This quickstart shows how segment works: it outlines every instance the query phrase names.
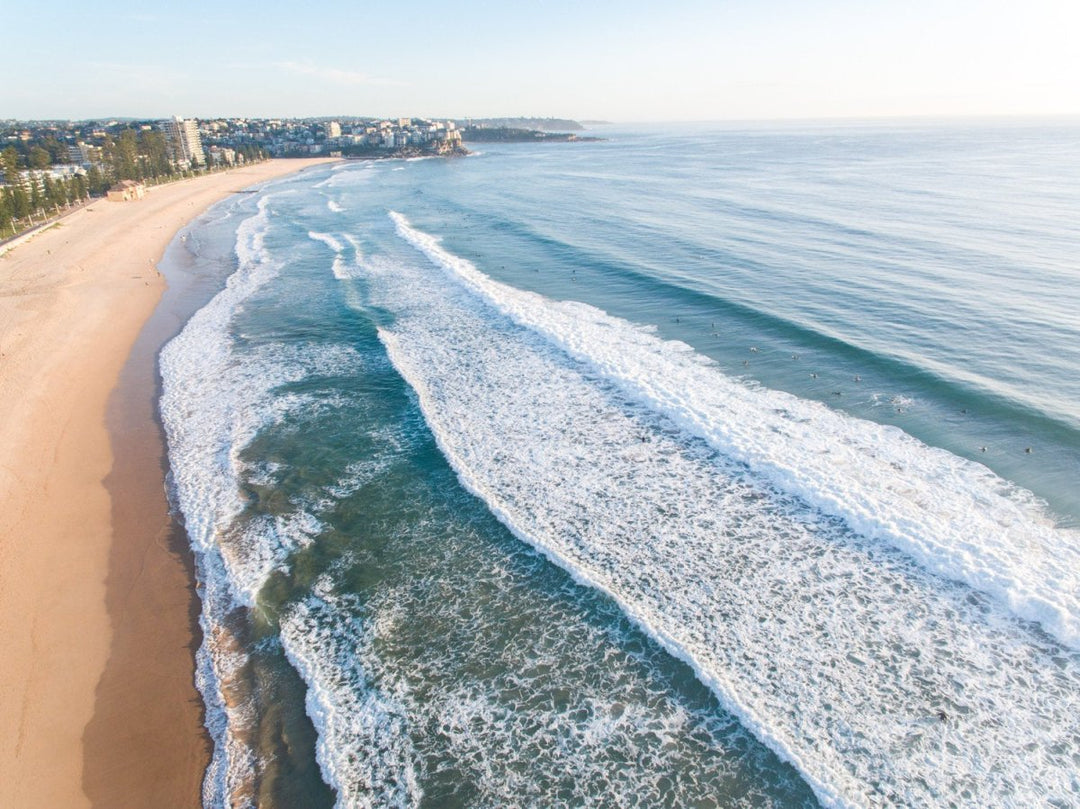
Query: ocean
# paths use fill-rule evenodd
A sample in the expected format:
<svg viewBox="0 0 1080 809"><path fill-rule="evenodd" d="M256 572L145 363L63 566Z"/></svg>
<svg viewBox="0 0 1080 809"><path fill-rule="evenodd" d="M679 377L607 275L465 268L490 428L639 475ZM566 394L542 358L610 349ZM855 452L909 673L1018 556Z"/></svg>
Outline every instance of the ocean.
<svg viewBox="0 0 1080 809"><path fill-rule="evenodd" d="M215 751L202 791L205 807L543 807L1080 806L1080 124L1074 121L985 121L600 127L601 143L485 144L470 158L340 162L307 170L219 203L176 238L165 271L196 278L202 305L160 357L172 497L195 552L204 635L196 663Z"/></svg>

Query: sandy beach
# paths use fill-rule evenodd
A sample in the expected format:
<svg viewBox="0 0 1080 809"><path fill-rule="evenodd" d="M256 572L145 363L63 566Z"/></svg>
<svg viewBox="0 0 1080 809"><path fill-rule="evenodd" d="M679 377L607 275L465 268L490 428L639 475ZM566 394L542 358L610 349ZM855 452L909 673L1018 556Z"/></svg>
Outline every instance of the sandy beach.
<svg viewBox="0 0 1080 809"><path fill-rule="evenodd" d="M202 777L209 750L192 669L197 627L189 555L167 509L163 485L165 458L155 405L155 358L164 334L140 334L166 287L155 266L177 230L214 202L258 182L324 161L278 160L151 189L142 201L121 203L98 200L0 257L0 680L0 807L198 807Z"/></svg>

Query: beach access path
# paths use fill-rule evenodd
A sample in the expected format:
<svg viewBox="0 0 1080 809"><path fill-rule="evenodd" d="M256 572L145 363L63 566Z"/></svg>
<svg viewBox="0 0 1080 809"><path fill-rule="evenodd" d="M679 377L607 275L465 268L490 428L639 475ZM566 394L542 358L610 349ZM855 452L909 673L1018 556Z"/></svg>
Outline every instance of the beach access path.
<svg viewBox="0 0 1080 809"><path fill-rule="evenodd" d="M197 807L210 747L192 671L197 627L190 557L168 511L164 489L165 455L156 413L156 344L135 364L132 348L166 287L156 265L176 232L211 204L249 186L325 160L275 160L150 188L143 200L128 202L95 201L0 256L0 807L75 809L79 807Z"/></svg>

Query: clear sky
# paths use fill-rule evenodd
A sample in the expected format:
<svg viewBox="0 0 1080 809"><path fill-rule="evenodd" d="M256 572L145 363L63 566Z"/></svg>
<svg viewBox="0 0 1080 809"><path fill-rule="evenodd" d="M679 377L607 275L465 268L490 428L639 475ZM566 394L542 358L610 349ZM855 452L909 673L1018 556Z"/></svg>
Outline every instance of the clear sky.
<svg viewBox="0 0 1080 809"><path fill-rule="evenodd" d="M415 115L445 117L527 115L634 121L849 117L920 115L1080 114L1080 0L579 0L357 0L193 2L171 4L108 0L53 0L27 9L4 33L0 118L158 117Z"/></svg>

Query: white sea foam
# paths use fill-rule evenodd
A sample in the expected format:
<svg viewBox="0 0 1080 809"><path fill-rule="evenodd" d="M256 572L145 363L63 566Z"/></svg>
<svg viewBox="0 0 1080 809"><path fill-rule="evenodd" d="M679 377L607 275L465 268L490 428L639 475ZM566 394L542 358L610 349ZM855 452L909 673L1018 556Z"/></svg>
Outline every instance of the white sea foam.
<svg viewBox="0 0 1080 809"><path fill-rule="evenodd" d="M351 496L366 485L377 479L391 467L391 459L386 457L378 457L371 459L365 459L351 463L346 469L345 477L328 488L328 494L335 500L341 500Z"/></svg>
<svg viewBox="0 0 1080 809"><path fill-rule="evenodd" d="M336 252L343 252L344 247L338 239L332 235L313 231L308 231L309 238L323 243Z"/></svg>
<svg viewBox="0 0 1080 809"><path fill-rule="evenodd" d="M330 211L336 213L340 213L346 211L344 207L337 202L333 200L327 200L327 206Z"/></svg>
<svg viewBox="0 0 1080 809"><path fill-rule="evenodd" d="M626 393L767 479L774 486L843 521L860 535L892 544L932 572L967 583L1006 604L1018 616L1038 622L1062 642L1080 649L1080 532L1058 529L1031 495L1016 488L981 465L925 445L894 427L853 418L814 402L746 384L726 376L683 343L663 339L581 302L556 302L497 282L442 248L437 238L412 228L402 215L391 213L400 235L514 322L536 331Z"/></svg>
<svg viewBox="0 0 1080 809"><path fill-rule="evenodd" d="M361 242L355 237L349 234L345 234L339 237L348 243L348 248L338 237L331 234L309 231L309 238L322 243L334 251L335 255L332 265L333 273L338 280L347 280L357 276L357 268L363 265L364 258ZM347 249L353 250L353 258L351 263L346 260Z"/></svg>
<svg viewBox="0 0 1080 809"><path fill-rule="evenodd" d="M240 351L231 332L234 315L250 297L279 275L280 264L265 247L275 194L260 198L257 212L239 225L236 242L237 268L220 293L191 318L184 329L161 353L162 390L161 411L168 439L172 484L196 558L201 585L203 644L198 653L197 681L207 705L207 725L214 740L214 754L204 782L204 806L240 805L256 776L257 763L248 744L240 740L257 719L243 703L229 708L221 690L237 676L247 657L226 628L228 615L237 605L252 606L267 576L286 565L289 555L309 543L323 528L316 512L318 504L299 504L290 513L245 520L241 482L248 470L241 453L261 430L296 416L340 404L331 397L279 392L280 386L317 374L340 374L354 371L359 362L353 349L263 345ZM266 465L252 469L249 485L265 485L275 470ZM345 246L328 235L320 241L344 251Z"/></svg>
<svg viewBox="0 0 1080 809"><path fill-rule="evenodd" d="M335 276L340 280L344 280L357 277L359 274L359 270L363 267L365 259L361 241L350 234L345 234L345 238L353 252L353 258L351 266L335 262L334 266Z"/></svg>
<svg viewBox="0 0 1080 809"><path fill-rule="evenodd" d="M555 302L496 283L396 216L399 233L447 271L446 277L407 263L369 275L376 304L395 312L394 325L379 331L393 362L416 392L426 419L461 482L514 532L582 581L605 593L668 651L687 662L749 730L800 771L825 805L1024 806L1070 801L1080 789L1074 761L1080 753L1080 660L977 593L948 579L998 584L984 588L1023 616L1037 593L1056 606L1069 604L1071 573L1047 558L1055 539L1060 559L1076 553L1072 535L1054 529L1034 505L984 469L922 445L897 430L841 417L822 406L733 382L688 350L581 304ZM1021 554L1033 548L1044 554L1028 565ZM1052 571L1057 581L1039 581L1039 571Z"/></svg>
<svg viewBox="0 0 1080 809"><path fill-rule="evenodd" d="M363 666L373 634L356 615L356 605L344 604L330 592L328 581L317 583L312 596L289 612L281 622L281 640L286 654L307 685L306 710L318 732L317 758L325 781L337 791L336 807L409 807L418 805L422 794L416 774L415 755L408 733L408 717L405 708L368 682Z"/></svg>
<svg viewBox="0 0 1080 809"><path fill-rule="evenodd" d="M901 395L891 395L879 393L873 393L869 399L874 407L887 407L895 409L898 411L909 410L916 406L917 402L913 398Z"/></svg>
<svg viewBox="0 0 1080 809"><path fill-rule="evenodd" d="M271 259L263 244L268 221L268 208L273 196L261 198L258 213L241 224L237 236L238 268L215 298L192 317L187 326L161 353L163 384L161 409L169 444L171 469L179 503L193 547L199 553L218 552L218 533L239 514L244 505L239 493L237 452L250 440L259 425L242 405L276 382L268 380L251 363L236 363L227 333L235 308L275 275L279 267ZM242 581L229 570L233 592L252 601L251 583Z"/></svg>
<svg viewBox="0 0 1080 809"><path fill-rule="evenodd" d="M369 180L373 175L374 166L370 163L362 163L350 162L331 166L329 176L312 186L316 189L327 188L348 188Z"/></svg>
<svg viewBox="0 0 1080 809"><path fill-rule="evenodd" d="M235 307L275 275L277 268L264 246L272 195L259 200L257 213L239 225L236 244L238 268L212 302L194 315L182 332L163 349L160 359L163 387L160 406L169 446L171 473L175 494L195 556L201 583L203 645L199 651L197 681L207 706L207 726L214 740L213 757L204 780L203 805L222 808L254 776L253 752L236 738L246 719L241 711L228 711L221 687L236 671L238 651L231 647L223 629L224 617L238 600L253 601L252 580L245 570L250 560L227 553L218 541L244 506L239 492L237 442L253 435L254 425L247 419L232 391L262 383L250 366L237 365L232 359L227 331Z"/></svg>
<svg viewBox="0 0 1080 809"><path fill-rule="evenodd" d="M432 784L434 793L421 796L427 804L438 804L448 786L443 767L451 773L452 786L471 796L470 805L575 807L584 805L741 807L775 805L777 797L764 797L746 784L746 773L776 766L747 744L744 732L727 717L688 708L650 677L647 661L620 652L606 635L610 627L581 620L561 597L514 587L513 561L469 540L459 544L445 538L432 547L434 558L418 559L409 576L366 592L364 598L335 594L331 576L321 577L313 594L286 617L282 633L285 650L309 686L308 710L319 732L319 757L326 779L338 789L340 805L417 805L421 782ZM500 644L508 614L516 620L538 607L548 619L523 636L510 631ZM804 795L796 786L771 784L780 796ZM446 529L432 523L410 526L409 532ZM432 633L440 639L426 643L411 632ZM481 592L487 596L481 610L472 599Z"/></svg>
<svg viewBox="0 0 1080 809"><path fill-rule="evenodd" d="M246 663L247 657L224 628L224 620L234 601L228 590L228 579L223 570L220 556L210 553L196 553L202 608L199 621L204 640L196 654L196 684L203 697L206 708L205 724L213 741L213 753L203 780L202 805L208 809L254 809L250 786L256 778L257 763L254 751L241 740L242 734L249 731L256 717L244 704L229 707L224 691L225 685L233 681Z"/></svg>

